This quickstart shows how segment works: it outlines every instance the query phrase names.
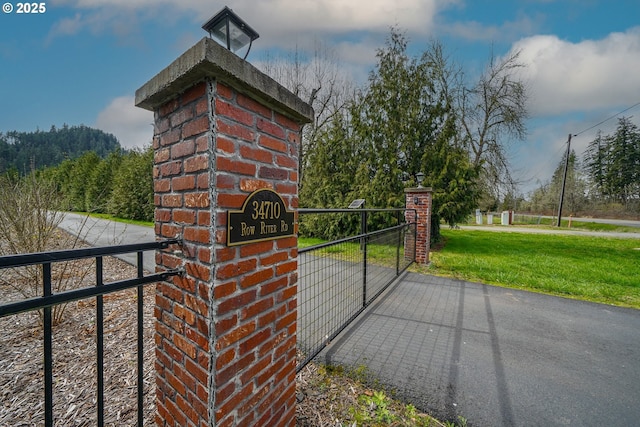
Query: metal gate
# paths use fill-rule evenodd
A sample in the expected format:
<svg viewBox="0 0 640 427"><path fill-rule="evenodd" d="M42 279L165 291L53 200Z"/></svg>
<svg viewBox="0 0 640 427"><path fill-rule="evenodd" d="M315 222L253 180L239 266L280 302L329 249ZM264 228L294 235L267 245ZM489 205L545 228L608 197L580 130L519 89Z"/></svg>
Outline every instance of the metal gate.
<svg viewBox="0 0 640 427"><path fill-rule="evenodd" d="M298 372L321 351L415 261L415 243L416 223L404 223L404 209L326 209L299 209L300 221L304 221L304 215L360 215L360 233L349 237L299 248L298 311L297 339L299 356L297 368ZM377 213L386 213L388 217L395 218L396 225L391 225L376 231L367 231L367 217Z"/></svg>

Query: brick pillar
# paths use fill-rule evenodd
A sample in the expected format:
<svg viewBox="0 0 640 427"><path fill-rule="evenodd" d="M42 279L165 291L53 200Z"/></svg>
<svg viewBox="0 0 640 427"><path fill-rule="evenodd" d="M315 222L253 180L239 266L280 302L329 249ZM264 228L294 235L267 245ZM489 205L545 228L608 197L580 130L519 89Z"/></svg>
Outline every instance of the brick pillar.
<svg viewBox="0 0 640 427"><path fill-rule="evenodd" d="M237 425L276 426L295 425L295 409L297 240L295 236L227 247L227 211L240 209L249 194L258 189L270 189L280 194L287 210L297 208L298 157L301 127L312 119L312 109L258 70L209 39L203 39L136 92L136 105L155 112L154 153L154 178L156 213L156 237L161 238L183 236L184 244L155 254L158 269L184 266L185 276L158 284L156 294L156 342L157 426L228 426Z"/></svg>
<svg viewBox="0 0 640 427"><path fill-rule="evenodd" d="M416 255L416 262L420 264L428 264L429 260L431 225L432 188L409 188L405 190L406 210L405 214L407 222L416 222L417 231L416 229L415 241L413 236L408 236L405 240L405 254L413 253L414 247Z"/></svg>

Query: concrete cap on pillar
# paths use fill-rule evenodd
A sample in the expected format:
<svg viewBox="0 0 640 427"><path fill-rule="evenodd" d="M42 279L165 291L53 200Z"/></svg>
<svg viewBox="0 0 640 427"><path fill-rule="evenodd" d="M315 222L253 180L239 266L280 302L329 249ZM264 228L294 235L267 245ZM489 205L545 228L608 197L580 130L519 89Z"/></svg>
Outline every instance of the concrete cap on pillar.
<svg viewBox="0 0 640 427"><path fill-rule="evenodd" d="M308 123L313 120L314 114L312 107L249 63L209 38L204 38L136 91L135 98L135 105L142 108L153 111L170 100L178 94L204 80L214 78L244 93L248 92L271 108L300 123Z"/></svg>

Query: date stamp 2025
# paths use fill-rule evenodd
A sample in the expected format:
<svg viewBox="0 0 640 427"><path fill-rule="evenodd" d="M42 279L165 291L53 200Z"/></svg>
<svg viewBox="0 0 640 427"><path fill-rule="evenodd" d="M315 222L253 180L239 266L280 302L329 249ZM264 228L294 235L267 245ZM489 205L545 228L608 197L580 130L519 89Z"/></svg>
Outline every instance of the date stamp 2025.
<svg viewBox="0 0 640 427"><path fill-rule="evenodd" d="M6 14L12 14L10 13L21 14L43 14L47 12L46 2L18 2L16 3L6 2L2 4L2 12Z"/></svg>

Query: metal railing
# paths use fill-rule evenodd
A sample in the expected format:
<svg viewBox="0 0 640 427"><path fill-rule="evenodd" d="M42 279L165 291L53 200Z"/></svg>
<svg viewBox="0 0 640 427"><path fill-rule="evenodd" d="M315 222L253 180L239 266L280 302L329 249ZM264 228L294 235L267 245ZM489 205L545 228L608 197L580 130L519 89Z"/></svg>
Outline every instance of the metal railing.
<svg viewBox="0 0 640 427"><path fill-rule="evenodd" d="M96 319L97 425L104 426L104 350L103 346L104 324L104 314L103 295L137 287L137 420L138 426L143 426L143 285L166 280L170 277L181 274L181 270L177 269L145 276L143 269L143 251L164 249L173 244L182 244L176 239L155 242L127 245L57 251L5 256L0 257L0 269L41 265L43 281L42 286L43 292L42 296L11 303L0 305L0 318L34 310L42 310L44 358L43 362L44 384L44 426L54 426L53 393L52 307L58 305L89 298L96 297ZM55 293L52 292L52 264L94 257L96 264L96 283L94 287L88 287ZM137 253L137 277L132 279L103 283L103 256Z"/></svg>
<svg viewBox="0 0 640 427"><path fill-rule="evenodd" d="M372 232L366 230L367 216L374 212L397 212L399 223L404 209L321 210L313 209L299 209L301 215L320 214L337 214L352 215L357 214L361 216L361 234L299 249L298 312L297 341L300 356L297 367L298 372L316 356L396 279L402 273L415 261L415 223L403 223Z"/></svg>

